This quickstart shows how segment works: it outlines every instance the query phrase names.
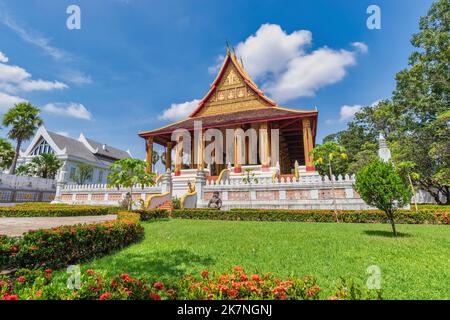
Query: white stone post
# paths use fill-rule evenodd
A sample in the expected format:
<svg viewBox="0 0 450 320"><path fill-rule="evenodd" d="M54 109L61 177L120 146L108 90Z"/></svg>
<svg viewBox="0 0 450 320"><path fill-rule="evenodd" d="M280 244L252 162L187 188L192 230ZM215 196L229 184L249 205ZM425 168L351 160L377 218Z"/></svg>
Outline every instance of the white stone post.
<svg viewBox="0 0 450 320"><path fill-rule="evenodd" d="M62 191L67 183L66 180L66 176L67 172L62 170L59 173L57 181L55 198L54 199L52 202L53 203L61 203L61 197Z"/></svg>
<svg viewBox="0 0 450 320"><path fill-rule="evenodd" d="M161 193L171 192L170 193L170 197L172 197L172 179L171 170L169 169L168 168L165 174L164 173L161 179Z"/></svg>
<svg viewBox="0 0 450 320"><path fill-rule="evenodd" d="M206 175L204 171L205 170L197 170L196 174L195 185L195 189L197 193L197 207L202 203L203 197L203 190L206 183Z"/></svg>

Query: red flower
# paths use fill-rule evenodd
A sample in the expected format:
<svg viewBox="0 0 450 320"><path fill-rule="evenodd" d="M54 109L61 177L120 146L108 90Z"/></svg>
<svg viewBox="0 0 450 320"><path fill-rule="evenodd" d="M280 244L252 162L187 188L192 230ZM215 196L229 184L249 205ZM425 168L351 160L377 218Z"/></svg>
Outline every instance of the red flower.
<svg viewBox="0 0 450 320"><path fill-rule="evenodd" d="M257 281L261 281L261 277L260 279L259 275L255 274L251 276L252 280Z"/></svg>
<svg viewBox="0 0 450 320"><path fill-rule="evenodd" d="M247 275L244 274L240 276L240 280L243 281L247 281L248 279Z"/></svg>
<svg viewBox="0 0 450 320"><path fill-rule="evenodd" d="M120 278L126 282L127 282L127 283L132 281L132 278L128 275L130 274L124 274L120 275Z"/></svg>
<svg viewBox="0 0 450 320"><path fill-rule="evenodd" d="M52 274L53 270L49 268L47 268L47 270L46 268L44 272L49 275Z"/></svg>
<svg viewBox="0 0 450 320"><path fill-rule="evenodd" d="M244 271L242 266L236 266L232 269L234 269L234 271L239 272L243 272Z"/></svg>
<svg viewBox="0 0 450 320"><path fill-rule="evenodd" d="M89 270L86 270L86 273L90 275L94 275L95 273L95 271L91 269L87 269Z"/></svg>
<svg viewBox="0 0 450 320"><path fill-rule="evenodd" d="M201 276L204 278L208 278L209 277L209 273L208 270L204 270L201 272Z"/></svg>
<svg viewBox="0 0 450 320"><path fill-rule="evenodd" d="M16 295L5 294L5 296L1 299L4 300L19 300L19 297Z"/></svg>
<svg viewBox="0 0 450 320"><path fill-rule="evenodd" d="M71 233L73 236L76 232L76 230L75 229L71 229Z"/></svg>
<svg viewBox="0 0 450 320"><path fill-rule="evenodd" d="M25 283L26 282L26 278L23 276L21 276L16 280L21 283Z"/></svg>
<svg viewBox="0 0 450 320"><path fill-rule="evenodd" d="M228 296L231 298L235 298L237 296L238 292L237 290L233 289L234 290L229 290L228 292Z"/></svg>
<svg viewBox="0 0 450 320"><path fill-rule="evenodd" d="M154 284L154 288L158 290L165 290L164 284L160 282L158 282Z"/></svg>
<svg viewBox="0 0 450 320"><path fill-rule="evenodd" d="M150 295L150 299L153 300L161 300L161 296L155 293L151 293Z"/></svg>
<svg viewBox="0 0 450 320"><path fill-rule="evenodd" d="M107 292L103 293L101 296L100 294L99 300L106 300L110 298L111 297L111 293L110 292Z"/></svg>

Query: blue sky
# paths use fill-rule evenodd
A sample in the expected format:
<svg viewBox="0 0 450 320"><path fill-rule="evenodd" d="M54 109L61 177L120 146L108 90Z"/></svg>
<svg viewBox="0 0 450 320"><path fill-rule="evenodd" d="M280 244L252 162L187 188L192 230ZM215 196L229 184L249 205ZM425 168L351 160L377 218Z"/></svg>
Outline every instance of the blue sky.
<svg viewBox="0 0 450 320"><path fill-rule="evenodd" d="M409 42L412 34L418 30L418 17L425 15L432 2L427 0L413 1L316 0L312 1L218 1L70 0L0 1L0 115L11 102L26 100L40 107L47 129L77 137L82 132L89 137L132 152L135 156L144 158L144 141L136 135L138 131L152 129L173 121L187 112L194 106L193 100L203 98L215 76L213 72L225 50L225 41L236 47L244 59L244 64L261 88L284 107L319 110L318 143L326 135L342 129L358 106L371 104L377 100L389 97L394 87L394 74L407 65L407 57L413 49ZM377 4L381 10L381 30L369 30L366 26L367 6ZM73 3L81 8L81 30L68 30L66 8ZM3 128L0 135L5 138L6 132Z"/></svg>

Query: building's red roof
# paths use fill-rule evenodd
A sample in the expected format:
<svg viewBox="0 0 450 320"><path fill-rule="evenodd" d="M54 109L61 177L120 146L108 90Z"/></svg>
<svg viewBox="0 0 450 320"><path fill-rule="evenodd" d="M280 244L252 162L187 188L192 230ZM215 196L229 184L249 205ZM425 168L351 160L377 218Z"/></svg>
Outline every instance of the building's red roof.
<svg viewBox="0 0 450 320"><path fill-rule="evenodd" d="M247 110L221 114L196 117L191 117L169 125L156 129L139 133L140 137L158 136L159 135L170 134L177 129L181 129L194 130L194 121L201 121L203 130L204 129L215 127L233 126L239 124L288 119L311 117L316 119L318 111L303 111L278 107L268 107L251 110Z"/></svg>

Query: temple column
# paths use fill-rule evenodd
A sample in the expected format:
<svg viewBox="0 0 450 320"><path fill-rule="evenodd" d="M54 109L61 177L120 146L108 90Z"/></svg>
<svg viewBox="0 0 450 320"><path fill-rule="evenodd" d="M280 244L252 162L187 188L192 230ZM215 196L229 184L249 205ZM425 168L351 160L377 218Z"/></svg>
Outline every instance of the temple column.
<svg viewBox="0 0 450 320"><path fill-rule="evenodd" d="M259 144L261 161L262 167L262 171L268 171L270 167L270 150L268 122L264 122L260 124L259 131Z"/></svg>
<svg viewBox="0 0 450 320"><path fill-rule="evenodd" d="M151 173L152 172L153 148L153 137L148 137L146 140L146 160L147 164L146 171L147 173Z"/></svg>
<svg viewBox="0 0 450 320"><path fill-rule="evenodd" d="M303 140L305 161L306 171L315 171L315 167L314 167L312 154L313 146L313 141L311 129L310 119L302 119Z"/></svg>
<svg viewBox="0 0 450 320"><path fill-rule="evenodd" d="M177 176L181 175L182 161L183 161L182 157L183 151L183 146L182 135L178 135L176 142L177 142L175 149L175 166L174 175Z"/></svg>
<svg viewBox="0 0 450 320"><path fill-rule="evenodd" d="M199 170L203 170L204 168L204 132L203 130L199 130L199 131L197 134L195 144L196 142L197 150L196 158L197 168Z"/></svg>
<svg viewBox="0 0 450 320"><path fill-rule="evenodd" d="M172 156L171 156L173 144L173 142L167 142L166 147L165 161L166 165L166 172L168 168L171 172L172 166L171 167L172 160Z"/></svg>
<svg viewBox="0 0 450 320"><path fill-rule="evenodd" d="M238 133L238 129L241 129L240 125L235 127L234 144L234 172L237 173L241 173L242 171L242 162L241 164L242 156L244 151L244 145L245 141L242 141L242 140Z"/></svg>

